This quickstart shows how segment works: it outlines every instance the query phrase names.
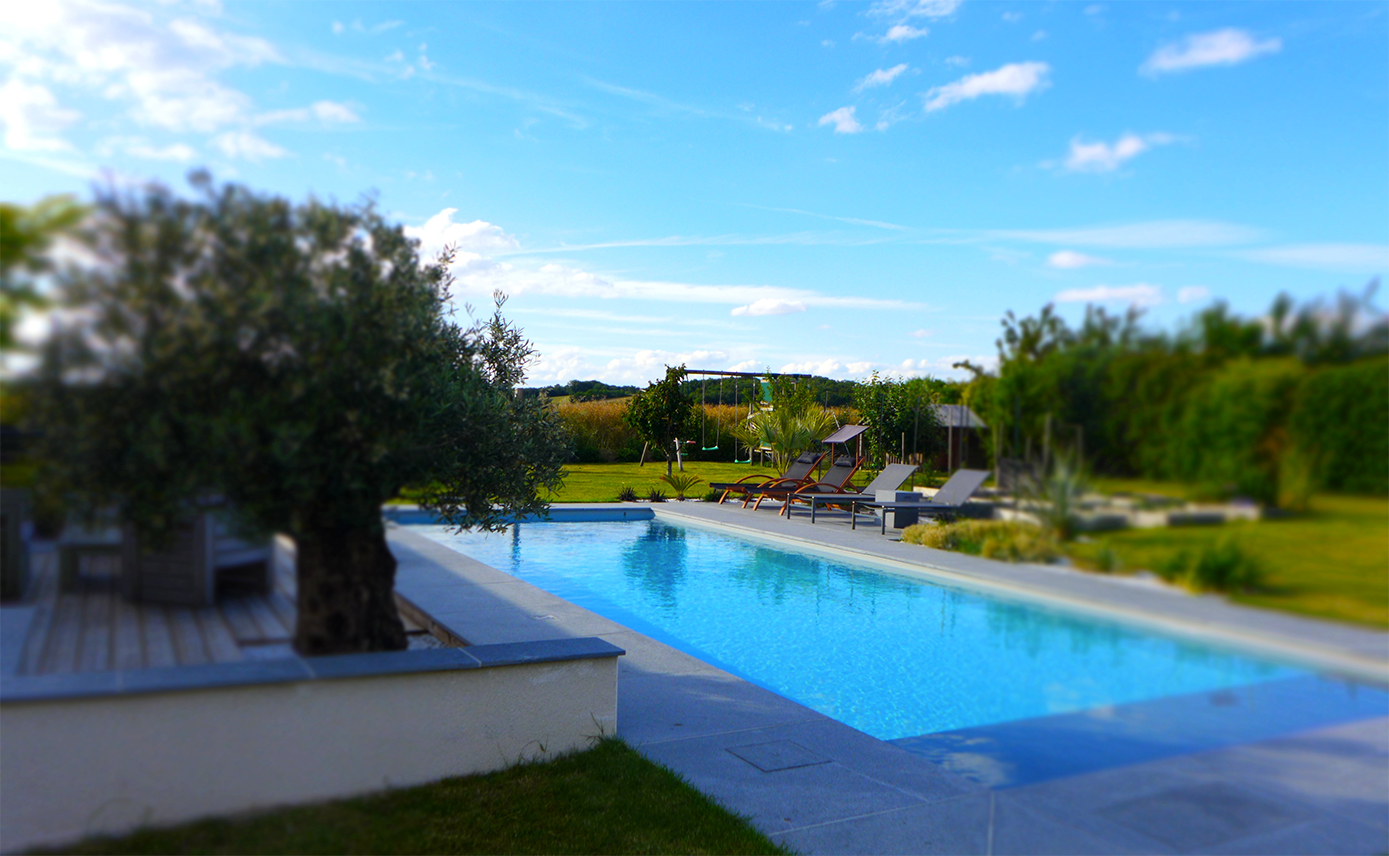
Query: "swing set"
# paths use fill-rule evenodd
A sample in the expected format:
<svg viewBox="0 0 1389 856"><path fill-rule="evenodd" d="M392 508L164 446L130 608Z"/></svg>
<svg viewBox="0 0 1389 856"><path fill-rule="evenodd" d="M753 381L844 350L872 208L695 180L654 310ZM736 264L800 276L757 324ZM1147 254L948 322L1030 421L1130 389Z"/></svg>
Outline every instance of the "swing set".
<svg viewBox="0 0 1389 856"><path fill-rule="evenodd" d="M794 379L811 379L813 375L801 374L755 373L689 369L685 374L701 376L701 432L700 445L701 451L718 451L721 441L721 422L716 417L714 442L710 446L707 435L707 382L710 377L718 377L717 405L722 408L724 398L724 378L735 378L733 385L733 402L735 409L739 407L741 399L737 378L756 378L761 382L762 393L760 397L750 395L748 417L752 416L756 410L771 410L771 378L776 377L790 377ZM734 435L733 463L752 464L754 448L743 444L746 458L739 458L739 440Z"/></svg>

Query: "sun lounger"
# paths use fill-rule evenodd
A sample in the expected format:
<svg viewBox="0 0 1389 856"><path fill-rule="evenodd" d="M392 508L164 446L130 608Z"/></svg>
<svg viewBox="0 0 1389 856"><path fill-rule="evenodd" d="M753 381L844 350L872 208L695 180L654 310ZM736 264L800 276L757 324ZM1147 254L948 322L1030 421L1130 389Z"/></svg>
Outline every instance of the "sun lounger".
<svg viewBox="0 0 1389 856"><path fill-rule="evenodd" d="M808 483L812 479L814 471L826 454L822 452L807 451L801 455L778 477L757 474L748 476L733 483L711 483L711 489L724 491L718 500L720 504L731 494L742 494L745 498L743 503L744 508L752 498L754 489L777 486L797 486Z"/></svg>
<svg viewBox="0 0 1389 856"><path fill-rule="evenodd" d="M759 497L754 505L754 510L768 497L783 500L783 507L780 513L786 514L789 507L789 497L794 494L857 492L849 482L862 465L862 461L851 455L840 455L819 481L803 483L799 485L783 484L774 484L752 490Z"/></svg>
<svg viewBox="0 0 1389 856"><path fill-rule="evenodd" d="M882 512L900 509L909 509L919 514L931 515L959 511L990 475L989 471L963 469L956 472L928 502L879 502L875 500L855 500L850 502L851 528L856 528L856 516L859 509L872 509ZM885 535L886 525L886 514L882 513L880 530Z"/></svg>
<svg viewBox="0 0 1389 856"><path fill-rule="evenodd" d="M837 493L809 492L792 494L787 501L793 505L798 502L810 504L812 524L815 520L815 514L818 507L841 505L848 509L850 503L855 500L866 501L877 499L877 491L895 490L919 468L915 465L893 464L886 467L860 492ZM788 519L791 514L788 508Z"/></svg>

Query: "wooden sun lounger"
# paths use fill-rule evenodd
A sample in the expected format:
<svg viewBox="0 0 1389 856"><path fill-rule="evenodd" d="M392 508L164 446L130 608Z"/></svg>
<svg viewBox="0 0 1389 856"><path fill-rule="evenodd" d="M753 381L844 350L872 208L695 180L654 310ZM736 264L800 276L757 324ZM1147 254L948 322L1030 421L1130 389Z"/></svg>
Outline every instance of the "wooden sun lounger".
<svg viewBox="0 0 1389 856"><path fill-rule="evenodd" d="M813 476L814 471L826 454L822 452L807 451L801 455L778 477L757 474L751 475L732 483L711 483L710 489L724 491L718 500L720 504L731 494L742 494L745 498L743 504L744 508L752 498L754 490L774 486L806 484Z"/></svg>
<svg viewBox="0 0 1389 856"><path fill-rule="evenodd" d="M825 493L846 493L846 487L852 488L850 481L861 467L863 462L850 455L843 455L836 459L821 481L804 483L799 485L783 484L770 485L754 490L758 497L754 510L769 496L781 499L783 503L781 514L789 514L790 497L794 494Z"/></svg>

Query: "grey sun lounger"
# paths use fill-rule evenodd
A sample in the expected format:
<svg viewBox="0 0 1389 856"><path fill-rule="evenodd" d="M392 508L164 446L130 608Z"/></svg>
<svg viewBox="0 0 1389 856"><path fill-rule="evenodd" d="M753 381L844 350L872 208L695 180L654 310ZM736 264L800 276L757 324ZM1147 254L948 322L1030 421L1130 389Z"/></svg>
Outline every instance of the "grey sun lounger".
<svg viewBox="0 0 1389 856"><path fill-rule="evenodd" d="M894 464L889 465L860 492L840 493L802 493L794 494L789 498L790 503L801 502L809 502L811 509L811 518L813 524L818 506L823 504L829 506L838 504L847 505L856 500L872 500L876 498L876 492L880 490L895 490L919 468L914 465Z"/></svg>
<svg viewBox="0 0 1389 856"><path fill-rule="evenodd" d="M990 475L990 471L962 469L956 472L928 502L879 502L871 500L851 500L851 528L856 528L856 516L858 508L875 509L882 511L897 509L910 509L928 515L957 511L968 501ZM880 530L885 534L886 528L886 514L882 514Z"/></svg>

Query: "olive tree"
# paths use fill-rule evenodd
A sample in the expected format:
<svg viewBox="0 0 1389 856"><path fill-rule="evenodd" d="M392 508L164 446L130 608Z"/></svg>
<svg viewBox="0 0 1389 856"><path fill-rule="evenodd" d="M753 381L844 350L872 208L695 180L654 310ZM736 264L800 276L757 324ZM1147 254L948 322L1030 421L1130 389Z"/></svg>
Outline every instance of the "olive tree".
<svg viewBox="0 0 1389 856"><path fill-rule="evenodd" d="M404 648L406 639L393 597L395 562L386 540L380 505L409 486L450 525L498 530L517 514L544 511L539 488L558 486L568 444L558 419L542 402L513 395L532 349L498 311L489 322L462 328L450 318L448 255L422 264L416 243L367 204L343 207L311 200L299 205L193 175L193 200L160 188L99 191L86 239L96 262L61 276L64 326L49 339L35 384L48 480L88 507L112 508L155 543L205 503L229 509L244 531L287 532L297 541L297 651L306 655Z"/></svg>

